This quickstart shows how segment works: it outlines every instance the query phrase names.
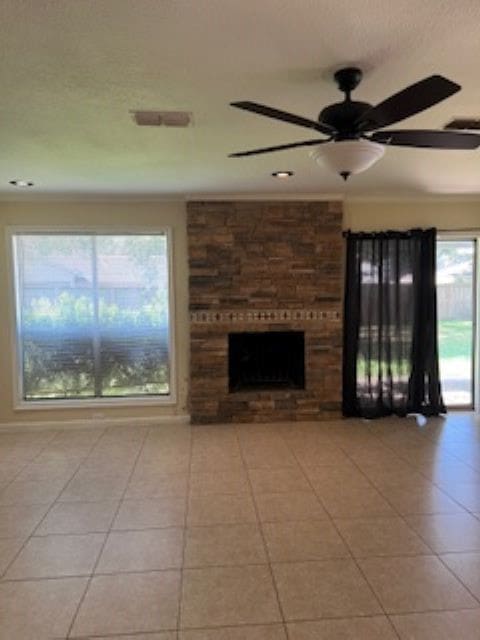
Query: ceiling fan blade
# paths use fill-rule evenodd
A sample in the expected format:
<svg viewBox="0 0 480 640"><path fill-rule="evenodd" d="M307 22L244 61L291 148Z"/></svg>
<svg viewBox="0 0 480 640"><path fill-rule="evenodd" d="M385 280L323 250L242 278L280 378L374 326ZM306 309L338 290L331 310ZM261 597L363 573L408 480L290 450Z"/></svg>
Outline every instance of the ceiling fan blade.
<svg viewBox="0 0 480 640"><path fill-rule="evenodd" d="M318 145L319 144L325 143L330 141L330 137L329 139L311 140L304 141L293 143L257 149L229 154L229 157L244 157L248 156L261 154L283 150L297 147Z"/></svg>
<svg viewBox="0 0 480 640"><path fill-rule="evenodd" d="M363 113L357 122L360 131L371 131L388 126L420 112L438 103L459 91L461 86L439 75L433 75L411 85Z"/></svg>
<svg viewBox="0 0 480 640"><path fill-rule="evenodd" d="M336 130L324 123L312 120L258 103L247 101L242 101L238 102L231 102L231 106L278 120L319 131L327 135L333 134Z"/></svg>
<svg viewBox="0 0 480 640"><path fill-rule="evenodd" d="M447 130L387 130L373 133L369 138L373 141L388 145L425 148L469 150L478 148L480 145L480 134L458 132Z"/></svg>

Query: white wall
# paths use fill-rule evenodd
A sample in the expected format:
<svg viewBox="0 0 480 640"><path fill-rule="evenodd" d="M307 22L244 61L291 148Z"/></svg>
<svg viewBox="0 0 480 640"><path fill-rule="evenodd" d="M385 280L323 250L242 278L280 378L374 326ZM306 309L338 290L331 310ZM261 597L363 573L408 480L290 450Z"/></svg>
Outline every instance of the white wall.
<svg viewBox="0 0 480 640"><path fill-rule="evenodd" d="M350 200L344 201L344 228L356 231L372 231L376 230L401 229L436 227L443 230L470 229L475 228L480 230L480 201L447 199L439 200L398 200L394 201L354 199Z"/></svg>

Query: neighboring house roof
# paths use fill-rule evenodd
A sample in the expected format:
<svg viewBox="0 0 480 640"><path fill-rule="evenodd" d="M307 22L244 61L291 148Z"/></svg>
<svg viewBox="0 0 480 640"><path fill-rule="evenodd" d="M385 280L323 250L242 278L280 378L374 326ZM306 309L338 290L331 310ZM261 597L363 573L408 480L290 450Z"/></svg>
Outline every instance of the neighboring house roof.
<svg viewBox="0 0 480 640"><path fill-rule="evenodd" d="M92 282L92 265L90 259L72 255L45 256L41 261L25 259L24 264L23 281L25 286L35 287L68 286L90 286ZM126 288L141 288L145 286L146 272L131 257L124 255L98 256L98 280L101 287ZM162 280L166 281L166 266L156 264L151 270L151 279Z"/></svg>

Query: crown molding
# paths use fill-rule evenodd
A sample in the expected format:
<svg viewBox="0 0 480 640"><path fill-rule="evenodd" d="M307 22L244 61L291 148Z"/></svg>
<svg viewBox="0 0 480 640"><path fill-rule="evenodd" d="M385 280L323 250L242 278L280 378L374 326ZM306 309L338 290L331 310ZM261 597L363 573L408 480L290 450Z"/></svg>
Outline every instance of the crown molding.
<svg viewBox="0 0 480 640"><path fill-rule="evenodd" d="M68 194L36 193L14 194L0 193L0 204L38 204L58 203L99 204L134 203L183 204L190 201L323 201L338 201L346 203L379 202L474 202L480 203L480 194L394 193L356 194L334 193L280 193L254 193L250 194L234 193L198 193L162 195L158 194L96 194L74 193Z"/></svg>
<svg viewBox="0 0 480 640"><path fill-rule="evenodd" d="M433 194L429 193L401 194L397 193L394 194L351 195L347 196L342 201L347 204L352 203L386 202L397 203L409 202L413 203L430 202L472 202L480 204L480 194Z"/></svg>
<svg viewBox="0 0 480 640"><path fill-rule="evenodd" d="M186 199L183 194L171 194L167 195L155 194L135 194L131 193L119 194L100 194L72 193L68 194L64 193L30 193L21 194L12 194L0 193L0 204L17 203L60 203L64 202L69 203L119 203L123 202L142 203L183 203Z"/></svg>
<svg viewBox="0 0 480 640"><path fill-rule="evenodd" d="M201 193L197 194L193 193L185 196L185 200L187 201L344 201L344 195L337 193L255 193L251 194L231 193L224 193L220 194L216 193Z"/></svg>

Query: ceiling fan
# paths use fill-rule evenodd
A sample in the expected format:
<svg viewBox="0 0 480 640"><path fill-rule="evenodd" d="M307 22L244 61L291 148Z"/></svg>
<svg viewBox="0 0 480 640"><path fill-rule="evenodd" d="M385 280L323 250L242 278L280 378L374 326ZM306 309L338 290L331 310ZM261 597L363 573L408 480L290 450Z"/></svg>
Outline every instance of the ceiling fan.
<svg viewBox="0 0 480 640"><path fill-rule="evenodd" d="M316 147L312 155L317 161L321 158L346 180L353 173L360 173L374 164L384 154L384 145L423 148L469 150L480 146L480 134L448 130L386 130L382 129L423 111L456 93L461 89L459 85L440 75L432 75L401 90L375 106L351 99L351 93L359 84L362 78L362 71L354 67L346 67L333 74L339 90L345 94L344 101L326 106L320 113L316 121L251 101L232 102L231 106L257 114L310 129L329 137L309 140L233 153L228 157L243 157L306 146Z"/></svg>

